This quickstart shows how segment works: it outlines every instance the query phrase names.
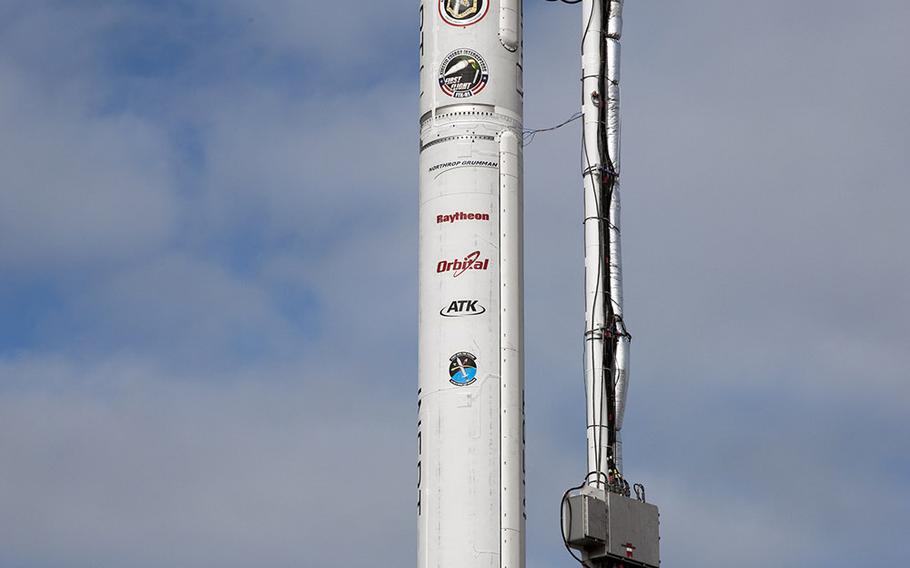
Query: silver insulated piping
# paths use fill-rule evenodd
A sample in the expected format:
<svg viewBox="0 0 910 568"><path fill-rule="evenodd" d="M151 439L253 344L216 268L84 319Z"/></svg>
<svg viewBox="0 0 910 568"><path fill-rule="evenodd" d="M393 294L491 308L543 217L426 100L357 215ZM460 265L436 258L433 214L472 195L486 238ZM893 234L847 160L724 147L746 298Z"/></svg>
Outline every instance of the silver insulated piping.
<svg viewBox="0 0 910 568"><path fill-rule="evenodd" d="M623 486L620 434L628 385L629 335L624 325L621 251L620 192L620 48L623 2L619 0L583 0L582 81L582 108L584 125L582 163L584 186L585 293L586 318L584 360L587 403L588 484L602 488Z"/></svg>

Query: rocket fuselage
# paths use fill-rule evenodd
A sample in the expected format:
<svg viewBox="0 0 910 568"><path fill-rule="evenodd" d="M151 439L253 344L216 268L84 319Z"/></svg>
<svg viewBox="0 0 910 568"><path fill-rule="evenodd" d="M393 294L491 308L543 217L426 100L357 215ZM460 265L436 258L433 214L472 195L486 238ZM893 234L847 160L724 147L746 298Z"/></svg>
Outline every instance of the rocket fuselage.
<svg viewBox="0 0 910 568"><path fill-rule="evenodd" d="M423 0L420 9L420 92L418 492L418 568L524 568L523 316L522 311L522 0Z"/></svg>

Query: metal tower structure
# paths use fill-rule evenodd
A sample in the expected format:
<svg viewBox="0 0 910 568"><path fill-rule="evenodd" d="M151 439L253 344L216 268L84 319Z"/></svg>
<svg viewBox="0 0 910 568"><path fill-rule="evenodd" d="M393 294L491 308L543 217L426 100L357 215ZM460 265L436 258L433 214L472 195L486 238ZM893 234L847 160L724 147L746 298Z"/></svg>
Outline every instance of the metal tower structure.
<svg viewBox="0 0 910 568"><path fill-rule="evenodd" d="M624 321L621 246L620 159L620 43L622 32L623 0L582 0L582 171L584 194L585 291L584 371L586 392L587 472L581 485L567 491L562 501L562 530L567 547L580 553L576 558L583 564L592 568L657 567L659 563L658 509L646 502L644 486L636 484L631 488L623 473L621 435L627 394L630 336Z"/></svg>

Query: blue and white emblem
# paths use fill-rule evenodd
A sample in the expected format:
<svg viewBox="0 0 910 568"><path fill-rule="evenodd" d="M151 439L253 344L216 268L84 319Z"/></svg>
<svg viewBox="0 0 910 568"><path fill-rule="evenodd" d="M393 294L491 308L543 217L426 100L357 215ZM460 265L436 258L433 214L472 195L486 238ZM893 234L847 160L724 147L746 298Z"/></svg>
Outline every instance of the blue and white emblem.
<svg viewBox="0 0 910 568"><path fill-rule="evenodd" d="M449 370L450 376L450 382L458 386L466 386L471 384L476 381L477 369L476 358L473 354L466 352L459 352L451 357Z"/></svg>

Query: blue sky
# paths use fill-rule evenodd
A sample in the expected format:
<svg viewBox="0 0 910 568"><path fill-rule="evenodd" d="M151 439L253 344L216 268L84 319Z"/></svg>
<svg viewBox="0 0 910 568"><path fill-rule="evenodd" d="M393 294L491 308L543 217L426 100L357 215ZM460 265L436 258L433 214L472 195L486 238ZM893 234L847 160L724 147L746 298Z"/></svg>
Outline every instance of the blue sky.
<svg viewBox="0 0 910 568"><path fill-rule="evenodd" d="M403 566L415 561L414 483L416 363L417 8L406 3L207 0L172 2L0 0L0 564L3 568L145 566ZM662 551L668 567L760 567L771 557L786 565L831 568L894 564L906 557L910 494L910 327L910 230L907 223L910 137L907 3L888 0L864 4L811 0L783 5L715 0L687 4L629 0L624 43L624 232L627 317L633 336L632 385L625 429L627 474L647 484L649 498L662 507ZM577 124L537 138L526 150L526 285L529 529L529 568L573 565L560 543L557 508L560 496L583 472L581 197ZM526 125L539 128L563 121L578 107L578 7L526 1Z"/></svg>

